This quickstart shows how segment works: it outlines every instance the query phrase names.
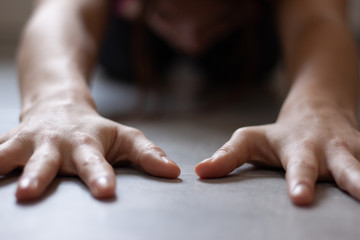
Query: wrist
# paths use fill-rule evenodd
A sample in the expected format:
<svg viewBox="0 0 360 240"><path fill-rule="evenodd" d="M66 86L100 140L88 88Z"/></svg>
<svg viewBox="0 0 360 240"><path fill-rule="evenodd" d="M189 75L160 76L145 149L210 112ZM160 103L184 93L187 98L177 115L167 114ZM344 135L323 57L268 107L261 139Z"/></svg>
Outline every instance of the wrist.
<svg viewBox="0 0 360 240"><path fill-rule="evenodd" d="M348 121L354 126L357 126L356 109L351 105L347 105L345 106L335 101L330 97L325 97L318 96L314 97L305 97L298 99L287 99L281 109L277 121L286 121L290 119L295 118L299 119L312 117L331 118L340 116L344 118Z"/></svg>
<svg viewBox="0 0 360 240"><path fill-rule="evenodd" d="M53 93L49 93L36 95L30 98L31 97L24 98L22 102L22 108L20 118L20 122L28 116L35 114L41 114L47 112L63 111L74 110L81 112L90 112L97 113L96 105L89 92L88 91L82 92L76 91L69 89L62 89L64 90L59 90Z"/></svg>

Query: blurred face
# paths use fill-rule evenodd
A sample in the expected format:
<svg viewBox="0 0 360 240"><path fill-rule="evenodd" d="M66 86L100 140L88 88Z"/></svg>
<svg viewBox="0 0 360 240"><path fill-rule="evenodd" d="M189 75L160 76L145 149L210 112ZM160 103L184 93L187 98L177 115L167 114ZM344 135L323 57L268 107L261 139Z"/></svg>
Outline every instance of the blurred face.
<svg viewBox="0 0 360 240"><path fill-rule="evenodd" d="M194 56L200 55L215 43L221 38L229 34L241 24L241 13L238 5L234 6L231 1L221 0L158 0L150 10L147 16L147 22L150 27L172 45L179 50L187 54Z"/></svg>

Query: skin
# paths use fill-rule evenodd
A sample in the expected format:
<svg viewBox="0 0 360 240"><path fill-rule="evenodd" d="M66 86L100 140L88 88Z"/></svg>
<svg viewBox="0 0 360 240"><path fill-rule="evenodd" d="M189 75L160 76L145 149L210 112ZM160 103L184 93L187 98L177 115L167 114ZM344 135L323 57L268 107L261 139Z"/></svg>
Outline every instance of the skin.
<svg viewBox="0 0 360 240"><path fill-rule="evenodd" d="M290 0L279 2L279 28L283 47L287 76L292 86L275 123L267 125L241 128L236 131L228 142L223 145L213 156L198 164L195 169L197 174L202 178L223 177L247 161L285 168L286 172L287 189L290 198L296 204L304 205L309 204L313 201L316 181L320 179L334 179L338 186L360 201L360 165L358 160L360 156L360 136L357 129L356 112L358 82L357 51L346 24L345 1L336 0L326 1L303 1Z"/></svg>
<svg viewBox="0 0 360 240"><path fill-rule="evenodd" d="M5 174L18 167L25 167L19 182L16 194L19 201L39 198L57 174L78 175L86 184L94 196L99 198L110 197L115 194L115 176L111 165L124 160L129 160L142 168L148 173L159 177L176 178L181 172L176 164L167 158L164 152L137 130L106 119L98 115L87 85L94 64L108 6L106 1L90 0L44 0L38 2L36 9L26 28L19 52L19 77L22 99L21 125L0 137L0 174ZM344 0L285 0L279 1L278 14L279 31L284 53L284 63L291 88L275 123L266 125L238 129L227 143L210 158L198 164L195 171L202 178L223 177L246 162L259 163L285 168L290 199L296 204L309 204L313 200L316 180L333 178L339 186L356 198L360 200L360 166L358 160L360 152L358 145L359 139L356 123L355 112L357 100L358 78L356 47L346 26ZM220 7L219 1L201 1L203 7L196 1L172 1L162 0L158 7L164 12L170 12L165 19L155 11L147 17L149 25L176 48L192 55L201 54L219 38L232 31L227 24L226 7ZM181 25L186 19L189 30ZM218 27L212 28L215 19Z"/></svg>
<svg viewBox="0 0 360 240"><path fill-rule="evenodd" d="M93 196L99 198L107 198L115 195L116 181L114 171L111 165L126 160L130 161L151 175L168 178L177 178L180 173L179 167L167 157L163 150L147 139L139 130L105 119L98 114L89 92L88 81L96 58L98 45L104 24L108 7L106 1L88 0L46 0L37 2L36 9L25 30L22 43L19 52L19 79L22 98L21 124L6 134L0 137L0 174L6 174L18 167L25 167L19 181L15 197L20 201L25 201L35 199L41 196L57 174L76 175L80 177L89 188Z"/></svg>

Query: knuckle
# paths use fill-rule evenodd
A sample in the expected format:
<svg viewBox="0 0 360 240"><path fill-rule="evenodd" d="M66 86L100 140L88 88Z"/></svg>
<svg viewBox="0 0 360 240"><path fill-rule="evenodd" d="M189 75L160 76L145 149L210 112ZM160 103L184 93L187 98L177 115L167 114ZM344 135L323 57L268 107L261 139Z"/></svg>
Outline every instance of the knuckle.
<svg viewBox="0 0 360 240"><path fill-rule="evenodd" d="M59 142L60 138L60 134L56 132L50 131L46 131L46 132L41 134L37 137L37 141L41 142L42 143L55 143Z"/></svg>
<svg viewBox="0 0 360 240"><path fill-rule="evenodd" d="M332 139L331 139L329 143L329 148L333 150L343 149L347 149L349 148L348 145L344 139L337 137Z"/></svg>
<svg viewBox="0 0 360 240"><path fill-rule="evenodd" d="M234 132L233 136L238 137L242 137L246 138L251 136L254 132L254 130L250 127L243 127L238 129Z"/></svg>
<svg viewBox="0 0 360 240"><path fill-rule="evenodd" d="M54 143L59 142L61 134L60 132L50 130L40 131L35 130L37 129L23 128L22 128L14 134L13 139L18 142L23 143L33 142L38 143Z"/></svg>
<svg viewBox="0 0 360 240"><path fill-rule="evenodd" d="M24 129L20 131L19 131L14 135L13 139L18 142L28 142L29 140L34 138L34 134L35 135L33 131L28 129Z"/></svg>
<svg viewBox="0 0 360 240"><path fill-rule="evenodd" d="M318 167L317 163L316 163L313 161L302 161L301 166L302 164L302 167L307 169L307 171L311 171L310 172L315 174L316 173L318 172Z"/></svg>
<svg viewBox="0 0 360 240"><path fill-rule="evenodd" d="M148 143L145 149L145 151L151 151L162 152L161 148L159 147L155 144L151 142L149 143Z"/></svg>
<svg viewBox="0 0 360 240"><path fill-rule="evenodd" d="M50 161L54 158L50 152L49 151L45 151L41 149L40 151L36 151L35 153L29 161L39 161L48 163Z"/></svg>
<svg viewBox="0 0 360 240"><path fill-rule="evenodd" d="M144 137L144 136L143 132L135 128L129 127L127 131L127 134L133 138Z"/></svg>
<svg viewBox="0 0 360 240"><path fill-rule="evenodd" d="M293 160L289 162L291 168L296 169L307 169L305 170L314 174L316 174L318 171L318 166L316 162L308 160L300 159L298 160Z"/></svg>
<svg viewBox="0 0 360 240"><path fill-rule="evenodd" d="M221 155L230 154L234 151L233 150L231 147L227 146L223 146L217 150L216 153L216 154L220 155L221 153Z"/></svg>
<svg viewBox="0 0 360 240"><path fill-rule="evenodd" d="M159 147L153 143L152 142L147 144L142 152L138 154L136 158L136 162L140 163L141 164L142 162L152 158L155 156L158 156L165 155L164 151Z"/></svg>
<svg viewBox="0 0 360 240"><path fill-rule="evenodd" d="M258 137L262 136L263 133L262 128L258 127L245 127L237 129L234 133L233 132L232 138L239 139L245 141L251 140L258 139Z"/></svg>
<svg viewBox="0 0 360 240"><path fill-rule="evenodd" d="M298 144L298 148L300 151L305 149L308 150L315 150L317 146L317 144L314 139L310 138L305 138L307 139L302 139Z"/></svg>
<svg viewBox="0 0 360 240"><path fill-rule="evenodd" d="M94 166L94 159L90 158L88 158L86 159L81 162L81 167L83 168L87 168L92 166L93 164Z"/></svg>
<svg viewBox="0 0 360 240"><path fill-rule="evenodd" d="M238 154L236 152L230 145L226 144L220 148L214 153L212 157L214 158L231 157L231 158L233 157L237 158L238 156Z"/></svg>
<svg viewBox="0 0 360 240"><path fill-rule="evenodd" d="M143 158L148 158L155 154L156 155L163 155L164 153L162 149L153 143L152 142L147 144L144 151L142 155Z"/></svg>
<svg viewBox="0 0 360 240"><path fill-rule="evenodd" d="M76 146L87 145L92 145L95 141L96 140L92 137L86 134L82 133L81 134L77 134L72 141L72 144Z"/></svg>
<svg viewBox="0 0 360 240"><path fill-rule="evenodd" d="M88 169L90 168L94 168L96 167L99 171L101 168L101 164L99 164L101 161L100 157L93 155L91 156L87 156L86 158L82 159L80 163L75 165L78 165L80 170Z"/></svg>

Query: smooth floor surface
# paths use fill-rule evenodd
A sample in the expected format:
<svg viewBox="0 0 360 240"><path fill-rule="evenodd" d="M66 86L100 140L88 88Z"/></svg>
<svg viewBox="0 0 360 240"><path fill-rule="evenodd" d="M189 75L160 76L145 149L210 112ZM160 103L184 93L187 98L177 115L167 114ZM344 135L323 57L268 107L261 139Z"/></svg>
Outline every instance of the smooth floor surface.
<svg viewBox="0 0 360 240"><path fill-rule="evenodd" d="M315 203L309 207L297 207L288 200L283 170L261 169L246 165L238 169L226 178L210 180L200 180L194 173L194 166L200 161L209 156L227 140L236 128L249 125L267 123L275 120L278 107L253 98L236 110L216 109L188 114L173 114L161 117L117 116L122 123L139 128L152 140L165 150L169 156L181 166L182 173L178 180L169 180L148 176L135 169L123 167L116 169L117 181L117 197L102 202L93 198L80 180L76 178L64 177L57 178L43 198L35 202L24 204L17 203L14 195L19 174L15 173L7 176L0 176L0 240L32 239L36 240L79 239L124 239L128 240L197 239L296 239L300 240L307 239L360 239L360 203L339 189L333 183L321 183L317 185ZM18 124L19 103L13 59L3 54L0 60L0 134L5 132ZM105 114L112 114L117 108L122 114L133 99L130 87L98 80L93 83L93 91L100 110ZM112 94L116 90L125 92L123 94ZM248 102L254 102L252 106Z"/></svg>

